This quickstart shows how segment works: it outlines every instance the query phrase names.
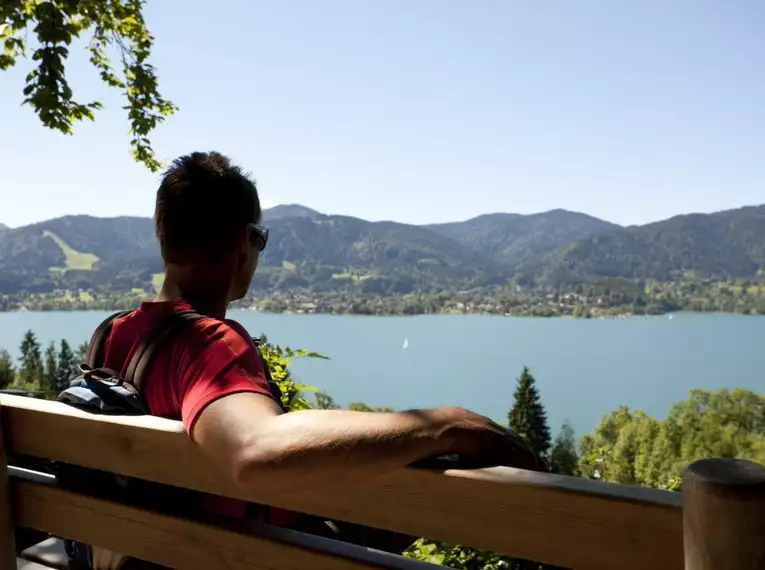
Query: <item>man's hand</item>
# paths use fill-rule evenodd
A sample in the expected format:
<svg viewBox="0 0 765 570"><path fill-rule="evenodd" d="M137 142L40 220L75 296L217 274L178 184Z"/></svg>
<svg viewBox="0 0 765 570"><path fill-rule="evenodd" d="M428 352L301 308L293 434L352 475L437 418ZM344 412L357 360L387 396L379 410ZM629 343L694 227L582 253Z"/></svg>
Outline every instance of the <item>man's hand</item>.
<svg viewBox="0 0 765 570"><path fill-rule="evenodd" d="M451 437L450 452L457 454L465 465L473 467L490 466L505 466L538 471L549 471L544 462L533 450L528 442L510 429L502 426L485 417L461 408L444 408L441 412L449 417L452 425L445 433L446 437Z"/></svg>

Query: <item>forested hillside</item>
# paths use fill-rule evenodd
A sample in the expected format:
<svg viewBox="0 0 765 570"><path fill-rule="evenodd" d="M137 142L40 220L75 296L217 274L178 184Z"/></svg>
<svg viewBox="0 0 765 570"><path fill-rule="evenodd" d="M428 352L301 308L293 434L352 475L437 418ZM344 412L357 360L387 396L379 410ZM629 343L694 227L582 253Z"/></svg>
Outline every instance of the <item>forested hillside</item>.
<svg viewBox="0 0 765 570"><path fill-rule="evenodd" d="M513 279L524 285L558 286L600 281L606 278L674 280L690 273L702 278L755 277L765 266L765 205L709 214L684 215L643 226L624 228L581 213L557 210L532 215L489 214L461 222L421 226L391 222L372 222L348 216L326 215L300 205L283 205L264 211L264 222L271 227L271 237L254 284L263 292L297 290L316 292L341 291L385 295L419 292L433 293L504 287ZM49 292L59 288L114 292L152 289L153 275L163 271L151 219L134 217L98 218L87 216L68 216L0 232L0 293Z"/></svg>

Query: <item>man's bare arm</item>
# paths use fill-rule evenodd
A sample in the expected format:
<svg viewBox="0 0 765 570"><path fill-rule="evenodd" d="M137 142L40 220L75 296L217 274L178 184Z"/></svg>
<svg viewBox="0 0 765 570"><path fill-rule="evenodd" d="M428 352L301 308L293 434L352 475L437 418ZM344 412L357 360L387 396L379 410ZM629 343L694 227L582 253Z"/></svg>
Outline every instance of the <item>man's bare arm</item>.
<svg viewBox="0 0 765 570"><path fill-rule="evenodd" d="M420 459L439 455L453 451L460 427L459 413L450 408L389 413L356 412L341 410L305 410L282 415L277 405L268 397L251 392L226 396L210 404L200 415L193 428L192 438L206 453L226 467L241 487L282 492L323 485L333 482L368 478L406 465Z"/></svg>

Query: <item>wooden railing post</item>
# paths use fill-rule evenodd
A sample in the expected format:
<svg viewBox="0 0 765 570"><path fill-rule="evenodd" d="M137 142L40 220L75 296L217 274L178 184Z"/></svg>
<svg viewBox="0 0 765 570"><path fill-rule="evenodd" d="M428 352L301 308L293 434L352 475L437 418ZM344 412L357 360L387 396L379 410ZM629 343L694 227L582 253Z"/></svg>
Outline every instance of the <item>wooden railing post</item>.
<svg viewBox="0 0 765 570"><path fill-rule="evenodd" d="M2 424L2 406L0 406L0 570L16 570L17 565L16 558L14 532L14 527L8 483L7 461Z"/></svg>
<svg viewBox="0 0 765 570"><path fill-rule="evenodd" d="M716 458L695 461L686 470L683 477L683 522L685 570L752 570L765 568L765 466L744 460Z"/></svg>

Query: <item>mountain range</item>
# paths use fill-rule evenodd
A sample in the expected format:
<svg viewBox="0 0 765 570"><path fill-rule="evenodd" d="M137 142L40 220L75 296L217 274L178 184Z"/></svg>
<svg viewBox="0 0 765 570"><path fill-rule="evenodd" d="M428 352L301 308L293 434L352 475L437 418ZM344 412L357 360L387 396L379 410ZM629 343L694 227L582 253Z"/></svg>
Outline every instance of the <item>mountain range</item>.
<svg viewBox="0 0 765 570"><path fill-rule="evenodd" d="M339 291L380 294L450 291L504 286L513 278L517 283L553 285L586 282L606 278L671 280L689 272L710 278L749 277L765 268L765 206L754 206L714 213L682 215L648 225L623 227L585 214L558 209L531 215L492 213L461 222L424 225L368 221L354 217L323 214L306 206L281 205L264 211L264 221L270 228L270 238L253 285L263 291L304 289L316 292ZM162 268L151 218L134 217L97 218L83 215L62 217L18 228L0 230L0 293L47 292L58 288L127 291L138 288L150 290L153 278Z"/></svg>

